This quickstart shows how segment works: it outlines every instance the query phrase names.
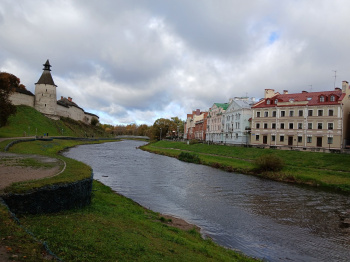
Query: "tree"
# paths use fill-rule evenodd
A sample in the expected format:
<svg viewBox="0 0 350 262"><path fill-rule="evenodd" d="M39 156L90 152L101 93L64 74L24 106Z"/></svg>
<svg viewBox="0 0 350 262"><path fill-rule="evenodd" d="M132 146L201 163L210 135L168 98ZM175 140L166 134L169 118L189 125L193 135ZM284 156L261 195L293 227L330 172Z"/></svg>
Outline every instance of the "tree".
<svg viewBox="0 0 350 262"><path fill-rule="evenodd" d="M96 117L92 117L91 120L91 124L92 126L96 126L99 122L99 121Z"/></svg>
<svg viewBox="0 0 350 262"><path fill-rule="evenodd" d="M8 73L4 72L0 72L0 103L1 107L0 114L0 127L5 126L10 115L16 113L16 107L12 104L10 100L10 96L17 88L21 89L25 89L24 85L20 84L20 79L15 76L15 75Z"/></svg>

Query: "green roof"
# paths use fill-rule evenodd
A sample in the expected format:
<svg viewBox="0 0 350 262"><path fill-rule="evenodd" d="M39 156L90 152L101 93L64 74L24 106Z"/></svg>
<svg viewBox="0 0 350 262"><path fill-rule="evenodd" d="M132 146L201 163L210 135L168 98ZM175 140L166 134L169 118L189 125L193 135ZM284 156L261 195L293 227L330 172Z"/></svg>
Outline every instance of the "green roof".
<svg viewBox="0 0 350 262"><path fill-rule="evenodd" d="M227 103L213 103L218 107L220 107L225 110L228 108L229 104Z"/></svg>

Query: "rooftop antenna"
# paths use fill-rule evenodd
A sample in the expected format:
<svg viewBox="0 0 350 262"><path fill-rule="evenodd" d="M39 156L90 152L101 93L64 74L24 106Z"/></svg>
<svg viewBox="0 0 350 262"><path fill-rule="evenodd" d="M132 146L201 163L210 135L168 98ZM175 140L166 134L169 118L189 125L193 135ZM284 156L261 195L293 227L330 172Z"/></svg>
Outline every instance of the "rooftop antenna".
<svg viewBox="0 0 350 262"><path fill-rule="evenodd" d="M334 75L334 87L335 89L336 77L336 72L338 71L334 70L333 69Z"/></svg>
<svg viewBox="0 0 350 262"><path fill-rule="evenodd" d="M312 85L313 84L309 85L310 89L310 92L312 92Z"/></svg>

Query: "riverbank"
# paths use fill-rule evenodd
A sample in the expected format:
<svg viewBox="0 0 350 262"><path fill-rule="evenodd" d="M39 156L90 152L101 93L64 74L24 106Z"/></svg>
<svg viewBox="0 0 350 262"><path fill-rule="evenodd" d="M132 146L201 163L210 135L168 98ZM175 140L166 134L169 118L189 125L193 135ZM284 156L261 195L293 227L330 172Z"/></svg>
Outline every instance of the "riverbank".
<svg viewBox="0 0 350 262"><path fill-rule="evenodd" d="M189 152L198 156L202 164L222 169L229 172L234 172L253 175L283 182L293 183L311 186L348 194L350 193L350 166L349 155L312 152L292 151L287 151L272 149L264 149L217 145L197 144L189 145L183 142L163 141L149 144L141 147L144 150L151 152L178 158L181 152ZM282 170L275 172L259 172L254 162L258 158L265 155L275 155L279 157L283 160L284 166Z"/></svg>
<svg viewBox="0 0 350 262"><path fill-rule="evenodd" d="M184 222L146 209L129 199L113 192L110 188L94 180L92 204L88 207L51 214L19 216L19 220L22 226L18 226L9 214L4 206L0 204L0 230L1 234L0 245L4 247L13 260L22 261L47 261L47 252L43 248L42 244L35 240L25 230L32 232L36 239L47 243L52 252L64 261L195 261L254 261L254 260L231 250L221 247L208 239L204 240L195 228L188 224L184 230L172 226L179 222L184 226ZM31 188L39 187L44 183L57 183L57 181L76 179L80 177L90 170L88 166L78 161L65 158L67 164L66 171L56 177L42 180L18 183L6 188L6 192L22 192ZM67 141L54 141L36 141L17 144L10 148L10 153L21 153L40 154L58 158L64 158L57 153L67 146ZM82 143L78 141L70 141L70 147Z"/></svg>

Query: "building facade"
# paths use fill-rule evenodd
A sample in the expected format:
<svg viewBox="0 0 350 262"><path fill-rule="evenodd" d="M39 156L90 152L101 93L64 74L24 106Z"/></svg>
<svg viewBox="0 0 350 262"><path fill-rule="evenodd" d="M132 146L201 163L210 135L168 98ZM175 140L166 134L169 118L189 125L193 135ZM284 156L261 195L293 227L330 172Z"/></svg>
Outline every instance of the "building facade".
<svg viewBox="0 0 350 262"><path fill-rule="evenodd" d="M224 141L224 124L223 115L225 112L229 104L227 103L214 103L212 107L209 110L207 120L207 122L206 141L210 142L219 143L223 143Z"/></svg>
<svg viewBox="0 0 350 262"><path fill-rule="evenodd" d="M346 147L349 143L349 130L350 94L348 82L343 81L342 85L342 89L338 88L332 91L312 92L304 91L300 93L290 94L286 90L281 94L275 93L273 89L265 89L265 98L255 104L252 108L251 145L258 145L276 147L287 147L307 149L318 149L322 148L335 149L341 149Z"/></svg>
<svg viewBox="0 0 350 262"><path fill-rule="evenodd" d="M191 139L205 140L206 122L206 120L208 112L202 112L198 109L189 114L187 114L187 117L184 128L184 139L192 140Z"/></svg>
<svg viewBox="0 0 350 262"><path fill-rule="evenodd" d="M224 127L224 131L223 142L230 144L249 144L250 140L250 120L252 116L252 111L251 106L255 103L255 99L251 98L231 98L227 108L223 114Z"/></svg>
<svg viewBox="0 0 350 262"><path fill-rule="evenodd" d="M15 105L25 105L33 107L37 110L42 113L46 116L52 119L57 120L61 117L68 117L78 121L81 121L87 124L91 123L92 118L100 119L97 115L90 113L86 112L80 107L72 101L72 98L68 98L61 97L61 99L57 101L56 86L53 80L51 73L51 66L48 59L44 65L43 73L35 85L35 96L30 91L26 90L20 90L16 89L14 93L10 97L11 102Z"/></svg>

